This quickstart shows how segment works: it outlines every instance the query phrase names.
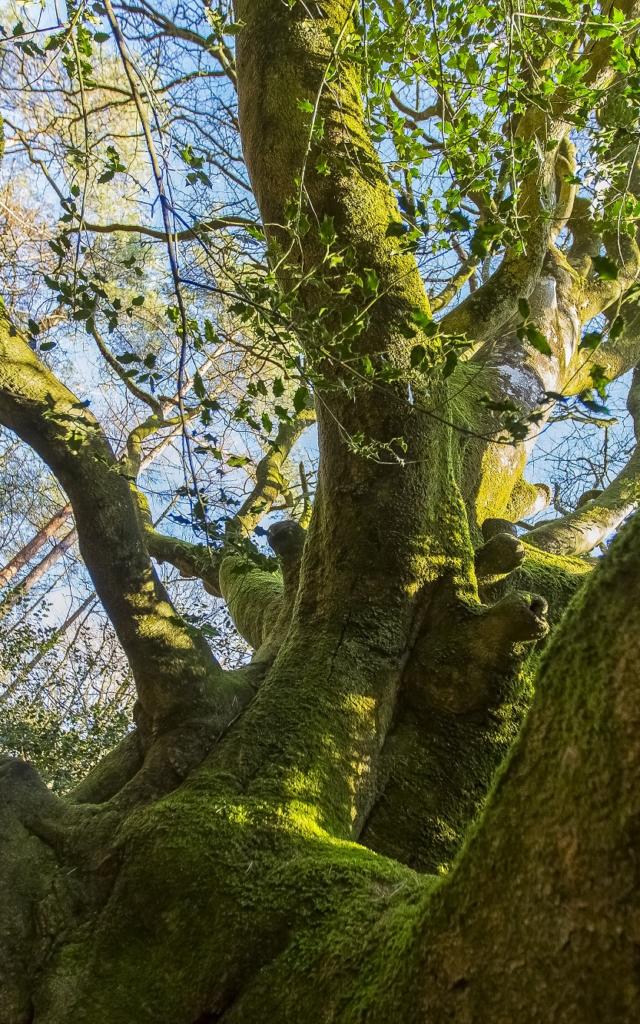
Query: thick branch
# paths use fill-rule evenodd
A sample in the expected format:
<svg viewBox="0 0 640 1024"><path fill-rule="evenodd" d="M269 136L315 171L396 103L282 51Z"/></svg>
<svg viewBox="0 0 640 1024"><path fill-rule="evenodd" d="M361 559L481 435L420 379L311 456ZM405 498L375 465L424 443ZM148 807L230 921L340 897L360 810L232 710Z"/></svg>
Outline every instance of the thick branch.
<svg viewBox="0 0 640 1024"><path fill-rule="evenodd" d="M119 472L115 457L94 416L38 359L25 341L15 334L5 318L0 327L0 417L4 425L15 432L43 458L71 499L81 552L98 593L130 661L142 704L152 720L172 714L181 706L202 700L216 668L204 639L192 632L177 615L149 562L137 509L127 481Z"/></svg>

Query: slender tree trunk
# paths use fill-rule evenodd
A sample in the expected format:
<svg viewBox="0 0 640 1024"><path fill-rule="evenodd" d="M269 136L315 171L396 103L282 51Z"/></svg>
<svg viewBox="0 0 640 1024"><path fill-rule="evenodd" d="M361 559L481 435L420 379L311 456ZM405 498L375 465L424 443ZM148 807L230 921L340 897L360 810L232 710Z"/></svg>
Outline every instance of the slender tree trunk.
<svg viewBox="0 0 640 1024"><path fill-rule="evenodd" d="M32 561L47 541L63 532L70 519L72 510L70 504L66 504L35 534L33 538L16 553L0 572L0 587L6 586L14 579L16 575Z"/></svg>

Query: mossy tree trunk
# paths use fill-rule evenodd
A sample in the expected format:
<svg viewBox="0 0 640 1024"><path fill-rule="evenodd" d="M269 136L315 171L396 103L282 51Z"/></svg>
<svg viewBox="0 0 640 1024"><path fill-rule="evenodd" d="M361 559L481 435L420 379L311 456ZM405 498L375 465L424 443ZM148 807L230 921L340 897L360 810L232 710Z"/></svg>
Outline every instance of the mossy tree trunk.
<svg viewBox="0 0 640 1024"><path fill-rule="evenodd" d="M503 517L526 490L520 478L527 445L501 447L487 439L486 413L459 398L469 363L447 382L436 372L417 381L410 352L418 342L438 360L440 340L414 332L428 322L429 306L415 262L389 229L398 219L394 198L365 128L357 67L345 58L328 81L326 64L349 26L353 5L342 0L290 5L264 0L237 0L240 120L246 160L267 233L287 284L324 267L327 224L361 276L374 272L380 291L350 356L394 371L382 392L359 379L345 387L339 360L316 350L309 326L330 296L336 335L342 326L338 278L324 273L325 294L302 287L301 336L317 373L320 475L310 529L282 523L269 534L281 568L273 574L231 552L217 565L192 546L154 536L99 425L5 322L0 337L0 419L42 455L70 497L84 560L131 663L138 690L137 730L65 801L53 797L28 765L10 760L1 765L3 878L0 884L1 1024L258 1022L268 1020L487 1022L633 1020L640 1012L636 964L639 894L635 869L638 811L637 677L640 666L640 524L634 522L587 584L590 566L540 543L528 553ZM552 244L568 198L556 194L555 156L546 154L522 192L532 229L528 256L508 254L494 279L458 315L492 354L481 370L486 390L517 398L525 413L570 378L585 311L580 269L564 264ZM149 553L195 572L226 599L231 615L256 652L250 667L223 673L200 636L181 621L152 568ZM487 804L487 793L531 702L532 651L554 623L577 588L582 589L544 657L533 708ZM551 358L517 347L512 320L524 293L550 344ZM374 458L354 450L344 438L359 434L373 447ZM308 104L324 122L322 143L311 132ZM601 964L621 983L613 995L601 976ZM321 175L315 170L319 145L330 163ZM289 240L303 213L310 227Z"/></svg>

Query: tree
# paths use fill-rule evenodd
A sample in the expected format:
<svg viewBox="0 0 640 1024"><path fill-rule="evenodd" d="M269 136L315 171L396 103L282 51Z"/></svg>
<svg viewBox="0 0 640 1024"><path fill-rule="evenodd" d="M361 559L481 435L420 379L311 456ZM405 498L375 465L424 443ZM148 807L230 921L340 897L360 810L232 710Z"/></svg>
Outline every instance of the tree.
<svg viewBox="0 0 640 1024"><path fill-rule="evenodd" d="M395 2L236 0L233 13L208 8L212 34L203 42L238 92L238 120L246 166L264 232L264 265L234 262L234 305L257 359L266 352L283 369L247 391L242 413L251 427L263 398L280 398L277 431L262 406L267 443L248 496L214 538L192 478L202 544L155 529L137 479L141 453L134 440L118 458L97 415L53 370L54 361L18 314L3 313L0 338L0 421L44 460L71 503L82 558L128 660L136 687L135 729L65 799L53 795L25 761L2 762L2 1021L82 1022L435 1021L625 1021L638 1017L638 670L640 662L640 520L633 517L601 560L587 557L638 504L637 448L610 486L519 538L517 528L550 494L522 477L536 435L556 406L603 418L606 383L632 370L640 354L637 332L637 4L623 0L593 12L566 1L522 9ZM168 243L180 366L188 345L212 345L186 303L163 168L126 27L132 15L202 49L202 37L145 4L116 10L107 0L95 10L107 23L151 162L164 222L153 229ZM224 671L200 631L179 615L152 562L172 564L223 597L235 625L254 652L248 665ZM287 489L284 461L309 419L312 392L318 424L319 470L311 517L272 520L267 535L278 564L256 545L254 529ZM50 283L91 331L114 302L86 279L69 289L62 270ZM426 252L440 252L444 285L431 306L421 271ZM414 164L437 155L432 190L417 194ZM189 447L191 415L212 413L199 384L199 409L177 411ZM62 253L83 210L68 201ZM424 108L407 93L418 77L434 101ZM629 386L629 413L637 422L638 372Z"/></svg>

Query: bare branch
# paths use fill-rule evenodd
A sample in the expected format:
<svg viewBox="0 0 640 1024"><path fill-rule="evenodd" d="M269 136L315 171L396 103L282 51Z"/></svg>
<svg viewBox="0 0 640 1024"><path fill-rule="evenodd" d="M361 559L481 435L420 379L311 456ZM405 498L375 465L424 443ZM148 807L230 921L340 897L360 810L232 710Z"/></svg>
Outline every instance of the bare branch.
<svg viewBox="0 0 640 1024"><path fill-rule="evenodd" d="M636 367L628 397L628 407L633 419L637 443L627 464L609 486L586 501L581 501L575 511L532 530L527 536L527 543L555 554L578 555L588 553L611 536L640 504L640 370Z"/></svg>

